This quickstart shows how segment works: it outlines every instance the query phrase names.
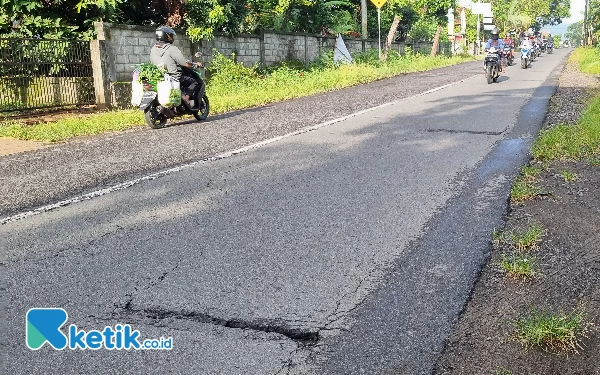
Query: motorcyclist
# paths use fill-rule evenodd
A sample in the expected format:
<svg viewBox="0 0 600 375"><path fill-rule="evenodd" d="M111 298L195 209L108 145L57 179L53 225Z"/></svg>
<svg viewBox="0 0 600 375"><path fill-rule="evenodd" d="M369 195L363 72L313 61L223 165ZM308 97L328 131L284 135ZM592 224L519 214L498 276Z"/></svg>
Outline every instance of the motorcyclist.
<svg viewBox="0 0 600 375"><path fill-rule="evenodd" d="M503 41L505 47L510 47L510 54L514 59L514 53L515 43L512 37L508 34L507 33Z"/></svg>
<svg viewBox="0 0 600 375"><path fill-rule="evenodd" d="M487 52L490 48L495 47L500 50L499 55L501 56L500 63L500 71L501 73L504 69L504 59L503 54L502 52L504 48L504 44L502 40L502 39L499 38L500 31L496 26L491 32L491 37L486 44L485 49Z"/></svg>
<svg viewBox="0 0 600 375"><path fill-rule="evenodd" d="M161 26L156 31L156 43L152 48L150 54L151 62L156 65L164 67L167 71L169 75L175 79L179 80L183 94L183 98L187 101L190 107L194 107L193 99L195 96L198 83L193 77L185 74L185 70L193 68L193 64L183 56L182 52L177 47L173 45L174 39L176 34L174 30L165 26Z"/></svg>
<svg viewBox="0 0 600 375"><path fill-rule="evenodd" d="M554 45L554 39L551 34L548 34L547 41L548 44L553 47Z"/></svg>
<svg viewBox="0 0 600 375"><path fill-rule="evenodd" d="M543 43L541 36L538 34L535 39L536 43L539 47L541 47Z"/></svg>

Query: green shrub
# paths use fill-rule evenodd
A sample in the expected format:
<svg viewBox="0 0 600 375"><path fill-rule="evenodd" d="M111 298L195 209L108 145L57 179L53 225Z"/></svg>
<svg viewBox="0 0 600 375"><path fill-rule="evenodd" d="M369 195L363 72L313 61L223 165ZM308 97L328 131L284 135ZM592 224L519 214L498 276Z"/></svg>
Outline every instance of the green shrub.
<svg viewBox="0 0 600 375"><path fill-rule="evenodd" d="M251 85L253 81L260 77L255 66L251 67L246 67L243 63L235 61L235 54L232 54L230 59L217 51L215 51L209 68L210 74L210 85L217 86L227 89Z"/></svg>

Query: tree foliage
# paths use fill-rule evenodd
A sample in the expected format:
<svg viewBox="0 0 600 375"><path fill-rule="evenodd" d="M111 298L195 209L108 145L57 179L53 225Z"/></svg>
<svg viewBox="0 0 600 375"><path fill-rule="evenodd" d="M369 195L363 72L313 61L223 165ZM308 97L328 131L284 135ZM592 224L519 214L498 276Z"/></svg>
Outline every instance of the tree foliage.
<svg viewBox="0 0 600 375"><path fill-rule="evenodd" d="M122 0L0 0L0 35L7 35L23 37L40 37L57 39L64 38L89 38L91 34L92 22L100 20L111 20Z"/></svg>
<svg viewBox="0 0 600 375"><path fill-rule="evenodd" d="M55 38L89 38L93 36L93 22L101 20L109 22L158 26L162 24L186 29L191 38L195 40L212 37L217 31L231 34L254 33L261 29L266 29L297 32L359 35L361 30L360 21L361 0L0 0L0 35ZM395 41L413 40L432 40L436 34L440 36L440 26L445 26L448 8L456 8L456 0L388 0L381 10L381 22L382 34L390 34ZM491 3L498 26L505 31L559 23L568 13L570 0L483 0ZM367 7L369 37L378 37L377 10L369 0ZM474 31L473 17L469 16L468 33ZM395 18L400 20L394 30L389 30ZM598 20L598 13L590 12L591 19ZM599 0L590 0L591 5L598 4Z"/></svg>

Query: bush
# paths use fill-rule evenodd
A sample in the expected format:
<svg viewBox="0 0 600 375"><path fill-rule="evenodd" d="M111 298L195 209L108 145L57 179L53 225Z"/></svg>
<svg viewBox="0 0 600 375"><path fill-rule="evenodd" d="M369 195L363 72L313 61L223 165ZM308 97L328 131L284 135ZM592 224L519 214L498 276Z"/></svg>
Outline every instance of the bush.
<svg viewBox="0 0 600 375"><path fill-rule="evenodd" d="M209 69L210 73L210 84L223 87L224 88L232 88L250 85L254 79L260 78L256 66L251 67L247 67L242 63L235 61L235 54L231 54L231 59L227 57L215 50Z"/></svg>

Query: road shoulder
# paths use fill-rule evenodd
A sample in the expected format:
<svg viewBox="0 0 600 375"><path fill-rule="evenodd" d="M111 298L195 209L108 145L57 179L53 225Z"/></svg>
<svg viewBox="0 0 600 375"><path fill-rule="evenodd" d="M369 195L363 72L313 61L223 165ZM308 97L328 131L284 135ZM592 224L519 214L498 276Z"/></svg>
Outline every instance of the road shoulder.
<svg viewBox="0 0 600 375"><path fill-rule="evenodd" d="M600 294L597 283L600 278L600 237L598 233L598 222L600 218L600 168L587 159L580 161L556 161L545 167L535 180L541 194L533 200L510 206L510 213L503 229L497 228L498 233L518 233L535 225L544 229L538 246L527 251L528 257L533 257L537 275L531 280L508 279L499 264L513 250L502 241L496 241L492 254L476 286L472 297L447 343L444 355L437 370L438 374L526 374L596 374L600 365L600 337L597 330L590 330L576 348L579 353L568 353L534 347L526 349L516 340L515 322L537 312L548 314L562 314L582 310L587 322L596 327L600 324ZM570 64L561 75L559 89L552 99L550 112L544 126L575 123L589 102L592 87L599 87L599 80L581 73Z"/></svg>

